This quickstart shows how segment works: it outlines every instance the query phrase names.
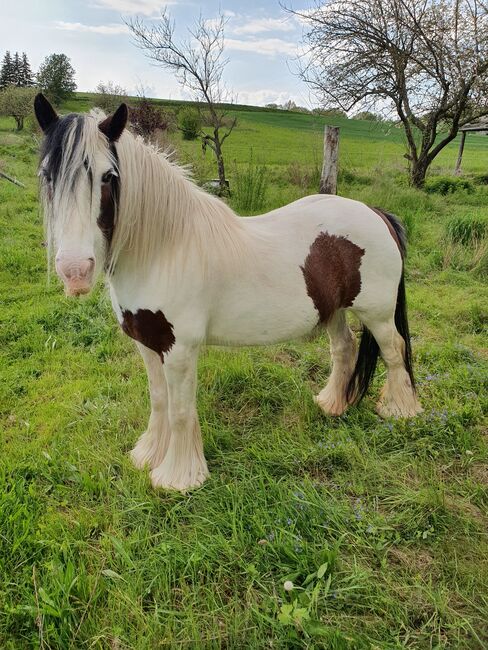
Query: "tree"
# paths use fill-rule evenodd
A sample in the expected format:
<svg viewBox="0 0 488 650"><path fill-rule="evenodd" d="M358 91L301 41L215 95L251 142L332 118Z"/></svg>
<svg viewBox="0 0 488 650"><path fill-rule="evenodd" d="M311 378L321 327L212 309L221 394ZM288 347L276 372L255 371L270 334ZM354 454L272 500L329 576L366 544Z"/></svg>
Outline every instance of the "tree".
<svg viewBox="0 0 488 650"><path fill-rule="evenodd" d="M217 161L220 193L225 195L228 191L222 147L224 142L236 125L236 119L229 120L221 106L222 102L229 100L223 84L222 76L227 60L223 58L224 46L224 32L225 20L222 14L214 21L205 21L202 16L198 18L193 29L188 30L192 39L178 43L175 39L174 24L164 10L158 23L151 22L148 27L139 17L127 23L137 46L146 52L147 56L165 68L172 71L183 86L192 93L194 100L206 107L206 114L202 121L210 126L210 132L202 130L201 135L203 147L209 146L214 153Z"/></svg>
<svg viewBox="0 0 488 650"><path fill-rule="evenodd" d="M309 47L308 58L303 60L299 74L313 89L325 105L338 105L347 112L354 107L362 109L378 107L397 113L403 125L407 144L411 183L419 188L423 185L429 165L445 146L455 138L461 126L488 113L488 16L485 0L316 0L312 10L294 12L306 24L305 40Z"/></svg>
<svg viewBox="0 0 488 650"><path fill-rule="evenodd" d="M105 82L99 82L95 90L95 92L99 95L96 100L98 106L108 113L114 112L121 103L127 103L128 101L127 92L125 88L111 81Z"/></svg>
<svg viewBox="0 0 488 650"><path fill-rule="evenodd" d="M74 80L75 71L71 64L70 59L64 54L52 54L47 57L41 65L37 77L37 81L40 88L54 103L58 105L64 100L70 97L76 88L76 84Z"/></svg>
<svg viewBox="0 0 488 650"><path fill-rule="evenodd" d="M14 81L15 85L19 87L23 85L22 81L21 60L18 52L15 52L13 63L13 71Z"/></svg>
<svg viewBox="0 0 488 650"><path fill-rule="evenodd" d="M33 102L37 91L33 88L23 87L18 87L12 84L0 91L0 114L12 117L15 119L18 131L22 130L24 126L24 121L33 111Z"/></svg>
<svg viewBox="0 0 488 650"><path fill-rule="evenodd" d="M5 88L10 85L15 83L15 75L14 70L13 63L10 52L6 50L0 71L0 88Z"/></svg>
<svg viewBox="0 0 488 650"><path fill-rule="evenodd" d="M34 76L29 63L27 56L25 52L22 53L22 58L20 66L20 79L21 83L19 85L26 87L30 87L34 85Z"/></svg>

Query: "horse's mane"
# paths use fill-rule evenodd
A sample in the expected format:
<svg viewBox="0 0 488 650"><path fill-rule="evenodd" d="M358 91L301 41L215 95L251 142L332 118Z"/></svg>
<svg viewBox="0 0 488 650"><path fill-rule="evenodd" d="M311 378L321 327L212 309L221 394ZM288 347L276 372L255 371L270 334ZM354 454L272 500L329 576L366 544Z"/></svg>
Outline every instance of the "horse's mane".
<svg viewBox="0 0 488 650"><path fill-rule="evenodd" d="M110 249L109 268L113 269L122 253L129 251L131 256L140 267L146 267L156 255L180 254L183 260L194 249L206 267L212 258L233 259L235 255L242 255L246 246L243 226L238 217L223 201L203 191L191 181L188 170L174 163L169 154L146 142L126 129L115 146L116 156L113 161L120 178L120 192L115 227ZM59 121L64 123L63 133L58 133L58 156L50 155L50 163L57 175L57 196L73 195L76 176L84 166L91 167L97 152L108 149L107 141L97 126L106 116L97 108L88 114L68 116ZM54 142L44 148L53 151ZM48 223L48 231L53 227Z"/></svg>

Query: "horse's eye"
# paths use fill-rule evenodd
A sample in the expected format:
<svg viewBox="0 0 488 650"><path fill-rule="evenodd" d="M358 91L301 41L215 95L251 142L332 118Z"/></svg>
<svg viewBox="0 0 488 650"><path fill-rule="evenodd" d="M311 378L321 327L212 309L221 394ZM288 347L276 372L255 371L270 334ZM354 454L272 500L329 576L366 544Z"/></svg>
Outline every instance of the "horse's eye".
<svg viewBox="0 0 488 650"><path fill-rule="evenodd" d="M102 175L102 183L109 183L114 175L115 175L113 171L111 170L109 170Z"/></svg>

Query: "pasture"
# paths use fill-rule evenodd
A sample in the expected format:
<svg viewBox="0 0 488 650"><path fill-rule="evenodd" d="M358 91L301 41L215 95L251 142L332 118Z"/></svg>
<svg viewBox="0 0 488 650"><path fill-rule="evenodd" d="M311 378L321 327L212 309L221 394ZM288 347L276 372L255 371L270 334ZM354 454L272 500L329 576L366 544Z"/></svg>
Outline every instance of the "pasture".
<svg viewBox="0 0 488 650"><path fill-rule="evenodd" d="M2 451L0 465L0 648L109 648L114 650L162 648L321 648L333 650L411 648L485 648L488 643L488 443L486 423L487 392L488 138L468 136L463 165L465 184L455 184L443 195L442 179L453 169L458 145L454 143L437 158L425 191L412 190L405 182L402 131L372 122L331 120L341 126L339 193L396 213L405 222L410 242L406 268L410 321L418 390L425 412L413 421L381 421L373 407L384 370L380 364L370 396L337 420L324 417L311 399L325 384L331 366L327 337L270 347L233 350L208 347L200 359L198 404L210 477L202 487L186 495L153 491L147 475L133 468L127 454L147 423L149 404L144 366L131 341L119 330L102 282L93 295L81 300L66 299L55 276L48 285L36 173L38 143L30 131L16 135L12 120L0 119L0 157L4 171L27 183L25 190L0 179L0 414ZM321 160L323 119L307 114L237 109L238 125L224 147L231 185L264 174L268 182L262 212L316 191ZM209 178L214 173L209 150L203 160L199 143L173 137L181 161L194 163L196 179ZM66 109L86 110L91 97L79 95ZM285 580L294 583L293 591L284 591ZM240 197L234 194L230 202L238 209Z"/></svg>

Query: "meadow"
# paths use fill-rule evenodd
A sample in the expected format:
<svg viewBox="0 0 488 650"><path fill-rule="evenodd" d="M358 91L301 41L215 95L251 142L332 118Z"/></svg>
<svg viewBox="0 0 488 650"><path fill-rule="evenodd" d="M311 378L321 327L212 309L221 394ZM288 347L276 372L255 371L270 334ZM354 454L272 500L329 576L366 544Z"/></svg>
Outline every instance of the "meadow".
<svg viewBox="0 0 488 650"><path fill-rule="evenodd" d="M133 468L127 454L146 425L149 406L144 366L131 341L120 333L102 281L94 294L78 301L66 298L56 277L48 281L36 172L39 137L34 128L15 134L13 120L0 119L0 159L3 171L25 182L25 189L0 180L0 647L9 650L29 648L139 650L158 648L318 648L338 650L488 647L488 442L486 422L488 365L488 183L488 137L468 136L461 182L449 181L457 152L456 141L437 158L424 191L407 186L402 132L394 127L352 120L331 120L341 126L339 193L393 211L406 223L410 244L406 268L410 320L418 389L425 412L413 421L380 420L373 409L385 371L379 366L369 397L338 419L324 418L311 399L325 384L331 366L327 337L263 348L205 350L200 359L198 405L210 478L202 487L186 495L152 490L148 475ZM324 117L244 108L236 109L239 124L224 146L231 188L262 178L262 212L316 191L321 158ZM204 159L198 142L183 142L176 133L171 137L183 163L193 163L198 181L215 175L209 150ZM256 212L238 192L229 201L242 212ZM87 109L91 97L78 95L66 109ZM294 590L284 591L285 581L292 581Z"/></svg>

